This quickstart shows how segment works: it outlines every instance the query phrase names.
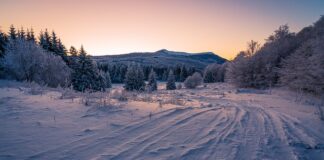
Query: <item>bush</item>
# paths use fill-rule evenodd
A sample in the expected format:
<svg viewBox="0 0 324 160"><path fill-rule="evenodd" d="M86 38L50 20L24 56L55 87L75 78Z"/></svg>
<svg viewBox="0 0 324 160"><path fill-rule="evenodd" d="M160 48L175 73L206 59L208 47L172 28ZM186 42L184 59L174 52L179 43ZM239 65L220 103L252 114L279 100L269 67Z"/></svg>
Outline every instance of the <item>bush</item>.
<svg viewBox="0 0 324 160"><path fill-rule="evenodd" d="M203 79L200 73L196 72L193 74L193 75L188 77L184 82L185 87L191 89L195 88L201 84L203 80Z"/></svg>
<svg viewBox="0 0 324 160"><path fill-rule="evenodd" d="M4 59L4 68L8 79L9 78L13 78L21 81L26 80L29 82L35 82L39 84L46 85L53 87L62 86L66 86L70 84L70 75L71 71L69 67L64 62L61 57L53 55L52 53L47 52L38 46L36 43L28 41L17 39L17 40L10 42L7 47L6 52Z"/></svg>
<svg viewBox="0 0 324 160"><path fill-rule="evenodd" d="M180 82L178 85L177 83L177 88L178 90L182 89L182 84Z"/></svg>

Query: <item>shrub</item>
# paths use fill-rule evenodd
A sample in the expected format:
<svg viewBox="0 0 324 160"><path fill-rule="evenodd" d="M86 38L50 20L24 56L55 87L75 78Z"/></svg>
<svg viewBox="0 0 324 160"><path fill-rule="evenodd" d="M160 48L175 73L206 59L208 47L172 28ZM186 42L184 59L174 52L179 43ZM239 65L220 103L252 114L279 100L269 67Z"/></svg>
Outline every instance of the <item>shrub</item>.
<svg viewBox="0 0 324 160"><path fill-rule="evenodd" d="M64 62L61 57L53 55L52 53L44 51L43 49L39 47L36 43L19 39L9 42L4 59L4 68L8 78L13 78L20 81L24 80L50 86L50 87L65 86L69 85L70 81L70 75L71 71L69 67Z"/></svg>
<svg viewBox="0 0 324 160"><path fill-rule="evenodd" d="M196 72L191 76L190 76L186 79L184 83L185 87L191 89L195 88L201 84L203 80L203 79L200 73Z"/></svg>

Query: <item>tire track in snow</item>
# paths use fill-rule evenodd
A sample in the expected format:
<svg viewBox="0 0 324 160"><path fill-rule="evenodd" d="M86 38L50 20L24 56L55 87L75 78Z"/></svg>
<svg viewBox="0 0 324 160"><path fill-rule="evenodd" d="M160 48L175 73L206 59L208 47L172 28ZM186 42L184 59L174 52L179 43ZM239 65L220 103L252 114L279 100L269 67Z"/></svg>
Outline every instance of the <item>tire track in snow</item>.
<svg viewBox="0 0 324 160"><path fill-rule="evenodd" d="M204 136L203 136L201 140L196 143L192 144L194 146L187 150L185 150L181 156L181 159L207 159L212 157L208 157L208 154L214 153L216 151L215 149L222 141L227 140L228 136L230 136L234 130L234 126L235 126L240 114L242 114L240 109L235 107L232 107L228 106L223 112L226 116L226 120L221 123L221 125L215 125L212 130L211 130ZM221 154L223 155L217 155L217 157L212 159L219 159L226 158L225 155L228 151L224 150L221 151L225 151Z"/></svg>
<svg viewBox="0 0 324 160"><path fill-rule="evenodd" d="M137 152L142 152L150 146L156 143L162 139L162 138L166 137L172 133L172 131L177 130L182 126L187 124L189 122L200 116L202 116L208 112L217 110L220 108L214 108L210 109L209 108L205 109L198 109L194 110L193 109L194 113L182 115L176 117L171 121L170 121L164 125L160 125L152 130L146 134L145 133L140 135L136 137L131 137L132 139L127 141L127 143L117 147L118 148L123 150L121 151L111 158L112 159L125 159L123 158L138 159L134 157L137 157L140 153ZM134 144L129 146L129 143Z"/></svg>
<svg viewBox="0 0 324 160"><path fill-rule="evenodd" d="M33 155L28 158L31 159L42 159L47 158L47 159L51 158L51 157L56 159L59 157L64 158L63 154L65 154L69 151L76 148L88 148L90 145L93 146L96 144L104 143L105 142L109 142L109 140L114 139L114 135L115 135L121 132L127 133L142 127L146 125L148 125L160 120L166 119L175 114L179 114L186 111L187 110L191 110L194 108L188 107L185 108L176 108L170 109L166 111L162 111L161 110L162 114L161 116L151 120L146 120L149 118L144 118L143 122L142 120L143 118L138 121L140 122L136 122L129 125L121 129L114 131L111 135L105 136L104 137L105 133L98 134L87 137L71 142L62 145L56 148ZM160 115L158 113L154 115Z"/></svg>

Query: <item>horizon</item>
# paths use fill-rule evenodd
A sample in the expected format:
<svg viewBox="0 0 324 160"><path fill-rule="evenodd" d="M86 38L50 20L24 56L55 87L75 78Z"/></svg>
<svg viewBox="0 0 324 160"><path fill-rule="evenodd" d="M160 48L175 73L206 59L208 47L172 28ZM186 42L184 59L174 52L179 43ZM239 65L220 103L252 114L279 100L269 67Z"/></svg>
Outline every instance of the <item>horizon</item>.
<svg viewBox="0 0 324 160"><path fill-rule="evenodd" d="M238 52L245 49L248 41L255 40L263 44L265 39L270 35L281 25L288 24L292 32L297 32L303 28L312 24L324 13L324 1L317 0L311 1L294 0L283 1L261 1L251 0L243 2L238 0L230 1L214 1L210 0L196 1L191 0L187 1L180 0L174 1L153 1L142 0L134 2L132 1L116 1L112 0L106 1L99 0L91 1L85 1L78 3L74 0L66 2L62 0L56 1L49 1L33 0L29 1L19 0L0 0L1 4L0 9L0 19L2 19L1 30L7 32L11 23L19 30L21 26L25 28L33 27L36 37L41 30L45 30L46 28L50 31L54 30L62 40L68 49L71 45L77 48L83 45L88 53L94 56L126 54L136 52L154 52L163 49L190 53L211 52L221 57L228 59L233 59Z"/></svg>

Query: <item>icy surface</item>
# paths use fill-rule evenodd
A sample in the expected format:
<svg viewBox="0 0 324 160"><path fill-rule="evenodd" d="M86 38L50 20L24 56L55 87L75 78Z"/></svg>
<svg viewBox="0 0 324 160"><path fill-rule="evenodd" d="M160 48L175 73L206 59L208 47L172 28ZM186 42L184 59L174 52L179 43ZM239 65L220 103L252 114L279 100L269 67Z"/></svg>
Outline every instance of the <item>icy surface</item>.
<svg viewBox="0 0 324 160"><path fill-rule="evenodd" d="M238 90L227 84L213 84L206 87L193 90L184 89L173 91L160 90L152 93L127 93L127 100L118 99L117 90L121 90L121 86L116 86L110 94L77 94L70 91L49 90L45 89L39 92L31 92L31 88L26 85L12 84L10 85L0 84L0 159L131 159L222 159L324 159L324 122L320 120L318 113L318 106L300 101L295 101L295 95L291 92L280 90L273 90L271 94L267 92Z"/></svg>

